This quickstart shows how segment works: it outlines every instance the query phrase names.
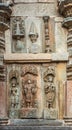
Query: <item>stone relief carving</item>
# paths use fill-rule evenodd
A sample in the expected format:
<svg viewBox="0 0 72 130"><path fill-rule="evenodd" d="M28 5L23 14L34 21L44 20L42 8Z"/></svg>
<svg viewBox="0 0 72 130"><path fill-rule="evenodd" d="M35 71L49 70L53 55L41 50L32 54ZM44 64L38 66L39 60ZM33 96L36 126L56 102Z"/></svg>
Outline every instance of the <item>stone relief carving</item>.
<svg viewBox="0 0 72 130"><path fill-rule="evenodd" d="M30 53L39 53L41 51L39 50L40 48L37 42L38 36L39 36L37 32L37 27L36 29L35 23L32 22L31 25L29 33L29 37L31 41L32 44L30 49Z"/></svg>
<svg viewBox="0 0 72 130"><path fill-rule="evenodd" d="M22 83L23 91L23 95L24 99L23 100L25 104L23 106L27 108L35 108L36 106L36 101L35 101L37 90L37 84L36 80L33 80L29 78L29 79L26 80L28 81L24 81L23 79Z"/></svg>
<svg viewBox="0 0 72 130"><path fill-rule="evenodd" d="M14 70L16 71L11 70L13 71L10 71L9 77L10 83L10 92L9 90L10 97L9 98L10 102L9 107L10 108L9 113L10 118L14 118L18 117L19 101L19 76L18 71Z"/></svg>
<svg viewBox="0 0 72 130"><path fill-rule="evenodd" d="M53 105L55 98L56 93L55 95L56 92L56 89L54 83L55 71L53 66L49 66L45 73L44 74L44 79L45 85L44 86L46 98L46 107L49 108L53 108Z"/></svg>
<svg viewBox="0 0 72 130"><path fill-rule="evenodd" d="M27 118L28 117L29 119L31 113L32 118L33 117L37 116L36 115L35 112L36 114L36 110L38 106L37 99L37 93L38 89L36 77L38 74L37 68L34 66L29 65L24 67L23 66L21 74L22 78L22 96L21 111L21 119L23 117ZM33 116L32 114L33 112Z"/></svg>
<svg viewBox="0 0 72 130"><path fill-rule="evenodd" d="M49 19L49 16L44 16L43 18L44 22L45 34L45 52L48 53L52 51L50 46L49 35L49 26L48 28L49 24L48 26Z"/></svg>
<svg viewBox="0 0 72 130"><path fill-rule="evenodd" d="M39 25L37 28L37 24L35 21L35 19L31 20L33 21L30 21L30 24L27 18L25 17L15 16L17 17L13 17L12 20L12 37L13 39L12 52L31 53L35 54L43 52L44 53L48 53L52 52L52 49L50 43L49 28L49 16L45 16L43 17L43 21L39 21L41 20L40 19L36 19L36 20L40 20L36 22L40 22L39 23ZM41 34L43 33L39 31L42 31L38 29L38 28L40 25L40 29L41 27L43 23L44 20L44 30L45 40L45 44L43 43L42 45L43 40L42 40L42 36L40 36L40 32ZM27 24L29 23L29 24L27 29ZM42 41L40 41L40 37L41 39Z"/></svg>
<svg viewBox="0 0 72 130"><path fill-rule="evenodd" d="M57 111L54 104L55 103L56 91L56 87L54 83L55 74L55 70L54 66L49 66L46 71L45 73L44 71L44 84L45 98L45 102L46 106L44 110L44 118L49 119L56 119L57 117Z"/></svg>
<svg viewBox="0 0 72 130"><path fill-rule="evenodd" d="M24 52L25 50L25 25L24 20L20 17L14 17L12 20L12 29L13 43L14 43L13 48L13 52Z"/></svg>

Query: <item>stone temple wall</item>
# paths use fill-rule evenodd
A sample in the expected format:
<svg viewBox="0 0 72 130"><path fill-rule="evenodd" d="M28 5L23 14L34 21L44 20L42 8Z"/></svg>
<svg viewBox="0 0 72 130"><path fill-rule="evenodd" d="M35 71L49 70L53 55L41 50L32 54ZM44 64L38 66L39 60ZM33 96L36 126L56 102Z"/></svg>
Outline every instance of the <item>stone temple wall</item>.
<svg viewBox="0 0 72 130"><path fill-rule="evenodd" d="M12 127L16 129L21 129L21 127L27 129L34 129L35 125L39 127L35 129L52 129L51 126L56 126L57 130L64 129L72 129L71 124L72 126L72 1L70 0L1 0L0 5L0 126L1 129L10 129L12 125ZM19 128L15 128L16 125Z"/></svg>

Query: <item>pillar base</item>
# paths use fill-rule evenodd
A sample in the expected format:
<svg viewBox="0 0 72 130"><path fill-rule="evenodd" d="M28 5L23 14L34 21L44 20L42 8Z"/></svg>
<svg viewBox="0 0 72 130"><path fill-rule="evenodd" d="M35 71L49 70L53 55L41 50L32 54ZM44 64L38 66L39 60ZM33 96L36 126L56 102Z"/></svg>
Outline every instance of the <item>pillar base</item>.
<svg viewBox="0 0 72 130"><path fill-rule="evenodd" d="M72 117L64 117L65 124L68 126L72 126Z"/></svg>
<svg viewBox="0 0 72 130"><path fill-rule="evenodd" d="M8 118L0 118L0 125L7 125L8 123Z"/></svg>

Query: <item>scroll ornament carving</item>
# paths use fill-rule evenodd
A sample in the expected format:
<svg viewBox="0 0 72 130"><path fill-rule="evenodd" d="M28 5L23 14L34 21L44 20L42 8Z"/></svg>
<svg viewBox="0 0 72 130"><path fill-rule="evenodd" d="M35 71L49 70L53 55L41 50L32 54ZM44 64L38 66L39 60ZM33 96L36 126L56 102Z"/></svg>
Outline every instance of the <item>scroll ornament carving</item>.
<svg viewBox="0 0 72 130"><path fill-rule="evenodd" d="M36 67L37 66L31 65L33 66L29 65L27 66L22 67L21 74L22 78L23 77L28 73L36 76L38 75L38 71Z"/></svg>
<svg viewBox="0 0 72 130"><path fill-rule="evenodd" d="M49 66L45 73L44 74L44 79L45 85L44 86L46 98L46 107L49 108L53 108L53 105L55 98L56 89L54 83L55 71L53 66Z"/></svg>

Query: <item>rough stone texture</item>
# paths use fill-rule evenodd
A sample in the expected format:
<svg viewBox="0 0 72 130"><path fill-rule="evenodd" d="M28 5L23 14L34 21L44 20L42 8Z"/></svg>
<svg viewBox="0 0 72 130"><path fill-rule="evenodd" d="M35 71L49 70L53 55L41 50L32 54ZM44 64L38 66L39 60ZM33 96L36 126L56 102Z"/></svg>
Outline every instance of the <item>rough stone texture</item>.
<svg viewBox="0 0 72 130"><path fill-rule="evenodd" d="M6 100L5 102L6 98L6 92L5 83L1 82L0 82L0 118L4 118L6 115L7 117L6 112Z"/></svg>
<svg viewBox="0 0 72 130"><path fill-rule="evenodd" d="M43 15L48 16L56 16L57 12L56 11L55 5L53 4L46 4L42 3L44 4L39 3L41 4L36 3L38 4L28 4L30 5L26 4L25 5L23 4L19 4L15 5L13 11L12 15L15 16L21 16L19 15L24 16L45 16Z"/></svg>
<svg viewBox="0 0 72 130"><path fill-rule="evenodd" d="M0 126L1 130L25 130L23 129L28 130L32 129L31 130L35 129L36 130L41 130L39 129L44 130L72 130L72 127L58 127L52 126L54 127L41 126L43 127L39 126L38 127L34 126L36 127L31 126L27 127L27 126L24 127L20 126L22 127L14 126L1 126L1 128Z"/></svg>
<svg viewBox="0 0 72 130"><path fill-rule="evenodd" d="M67 81L67 116L72 117L72 81Z"/></svg>
<svg viewBox="0 0 72 130"><path fill-rule="evenodd" d="M56 23L55 26L56 26L55 29L55 39L56 47L55 45L56 49L55 47L56 51L57 52L64 54L67 52L67 47L66 42L67 38L66 40L67 31L61 27L61 22L63 21L62 18L58 17L55 18ZM61 40L60 41L60 39L61 39Z"/></svg>
<svg viewBox="0 0 72 130"><path fill-rule="evenodd" d="M30 3L33 2L31 3L38 2L38 0L16 0L13 2L17 3L21 3L22 2L26 3Z"/></svg>
<svg viewBox="0 0 72 130"><path fill-rule="evenodd" d="M46 3L51 2L49 3L54 2L56 1L52 0L16 0L13 2L17 3L21 2L28 3L41 2Z"/></svg>

